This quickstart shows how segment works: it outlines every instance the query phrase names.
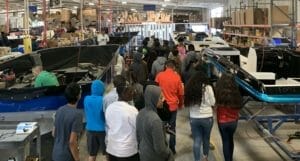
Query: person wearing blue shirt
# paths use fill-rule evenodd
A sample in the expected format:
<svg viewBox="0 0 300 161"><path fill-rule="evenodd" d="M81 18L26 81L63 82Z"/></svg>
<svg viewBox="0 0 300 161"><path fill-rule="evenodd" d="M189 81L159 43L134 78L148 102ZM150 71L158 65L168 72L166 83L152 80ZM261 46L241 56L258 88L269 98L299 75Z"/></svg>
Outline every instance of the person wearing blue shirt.
<svg viewBox="0 0 300 161"><path fill-rule="evenodd" d="M88 160L91 161L95 161L99 149L99 147L104 155L106 150L105 143L105 119L103 109L103 96L105 88L103 82L99 80L96 80L92 82L91 89L91 95L85 97L84 102L84 108L86 119L87 140L87 144L89 156Z"/></svg>

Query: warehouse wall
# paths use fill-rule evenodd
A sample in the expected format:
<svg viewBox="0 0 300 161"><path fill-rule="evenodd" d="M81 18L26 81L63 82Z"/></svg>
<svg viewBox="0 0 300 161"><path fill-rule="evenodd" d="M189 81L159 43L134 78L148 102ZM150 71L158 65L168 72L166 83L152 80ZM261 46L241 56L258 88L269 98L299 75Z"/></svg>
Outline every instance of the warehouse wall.
<svg viewBox="0 0 300 161"><path fill-rule="evenodd" d="M208 9L203 8L202 10L203 22L207 22L208 24L210 17L210 10Z"/></svg>

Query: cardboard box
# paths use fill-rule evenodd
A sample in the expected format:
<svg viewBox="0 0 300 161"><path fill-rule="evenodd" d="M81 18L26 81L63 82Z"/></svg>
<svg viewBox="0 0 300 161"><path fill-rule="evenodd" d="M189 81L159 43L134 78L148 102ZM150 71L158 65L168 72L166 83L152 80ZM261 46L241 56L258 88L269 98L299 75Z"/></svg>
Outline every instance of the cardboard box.
<svg viewBox="0 0 300 161"><path fill-rule="evenodd" d="M5 32L6 28L5 25L0 25L0 32Z"/></svg>
<svg viewBox="0 0 300 161"><path fill-rule="evenodd" d="M272 23L275 24L289 24L290 22L289 15L288 17L289 11L289 7L287 6L273 6L272 9Z"/></svg>
<svg viewBox="0 0 300 161"><path fill-rule="evenodd" d="M233 25L237 25L237 21L236 12L232 12L233 17L232 20L233 20L232 23Z"/></svg>
<svg viewBox="0 0 300 161"><path fill-rule="evenodd" d="M267 24L268 22L268 15L267 17L268 13L267 10L262 8L249 8L245 10L245 23L246 25L263 24Z"/></svg>
<svg viewBox="0 0 300 161"><path fill-rule="evenodd" d="M234 25L235 25L235 12L232 12L231 15L231 24Z"/></svg>
<svg viewBox="0 0 300 161"><path fill-rule="evenodd" d="M240 11L236 11L235 14L236 21L235 19L235 21L236 25L240 25Z"/></svg>
<svg viewBox="0 0 300 161"><path fill-rule="evenodd" d="M253 25L254 23L254 9L252 8L248 8L250 9L246 9L245 12L245 18L246 16L245 23L247 25Z"/></svg>
<svg viewBox="0 0 300 161"><path fill-rule="evenodd" d="M11 54L11 48L9 47L0 47L0 57L3 56Z"/></svg>
<svg viewBox="0 0 300 161"><path fill-rule="evenodd" d="M297 44L299 44L300 42L300 30L298 28L297 33Z"/></svg>
<svg viewBox="0 0 300 161"><path fill-rule="evenodd" d="M82 10L82 14L84 21L96 21L97 19L97 10L93 8L86 8ZM80 21L81 16L80 15L80 11L78 8L77 17Z"/></svg>
<svg viewBox="0 0 300 161"><path fill-rule="evenodd" d="M254 19L255 17L254 22L256 24L268 24L268 9L264 8L262 8L257 10L256 10Z"/></svg>
<svg viewBox="0 0 300 161"><path fill-rule="evenodd" d="M71 20L71 16L72 14L71 10L67 9L62 9L61 14L61 20L59 21L69 22Z"/></svg>

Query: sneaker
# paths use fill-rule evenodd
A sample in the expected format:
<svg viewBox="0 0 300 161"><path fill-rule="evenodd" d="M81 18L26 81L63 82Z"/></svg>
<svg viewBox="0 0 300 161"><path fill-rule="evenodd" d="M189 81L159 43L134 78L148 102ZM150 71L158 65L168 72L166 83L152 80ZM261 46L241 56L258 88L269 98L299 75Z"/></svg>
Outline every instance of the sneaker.
<svg viewBox="0 0 300 161"><path fill-rule="evenodd" d="M206 156L204 156L201 161L208 161L208 157Z"/></svg>

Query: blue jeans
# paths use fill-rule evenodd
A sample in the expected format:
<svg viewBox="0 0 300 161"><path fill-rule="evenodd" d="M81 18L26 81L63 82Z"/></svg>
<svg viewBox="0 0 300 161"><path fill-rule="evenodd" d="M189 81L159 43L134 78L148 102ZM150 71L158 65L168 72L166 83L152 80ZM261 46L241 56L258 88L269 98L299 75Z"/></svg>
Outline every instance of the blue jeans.
<svg viewBox="0 0 300 161"><path fill-rule="evenodd" d="M169 123L170 127L170 130L174 131L176 134L176 125L177 111L172 111L171 113L171 117L168 123ZM176 136L174 135L170 135L169 141L169 145L170 149L174 152L175 151L176 141Z"/></svg>
<svg viewBox="0 0 300 161"><path fill-rule="evenodd" d="M210 118L190 118L190 122L192 133L194 143L193 144L193 149L194 157L195 161L200 161L201 157L201 146L203 146L203 155L208 156L210 141L210 137L211 131L213 124L213 117L208 117Z"/></svg>
<svg viewBox="0 0 300 161"><path fill-rule="evenodd" d="M235 122L224 123L220 123L218 124L222 140L223 148L223 152L225 161L231 161L233 160L234 142L233 137L237 127L237 121L233 121Z"/></svg>

